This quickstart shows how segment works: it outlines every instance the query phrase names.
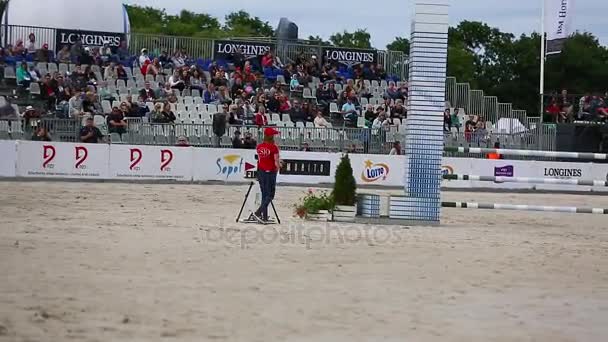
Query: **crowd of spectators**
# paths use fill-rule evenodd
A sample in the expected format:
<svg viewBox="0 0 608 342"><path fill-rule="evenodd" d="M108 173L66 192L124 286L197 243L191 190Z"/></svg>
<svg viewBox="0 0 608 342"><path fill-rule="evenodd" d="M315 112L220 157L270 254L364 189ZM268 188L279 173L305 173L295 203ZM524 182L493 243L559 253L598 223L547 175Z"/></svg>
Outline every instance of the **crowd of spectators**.
<svg viewBox="0 0 608 342"><path fill-rule="evenodd" d="M315 56L302 53L292 62L285 64L270 51L259 59L235 58L233 64L216 61L200 63L180 49L171 54L158 49L152 53L143 48L137 57L131 56L125 41L114 52L109 46L87 47L78 39L72 47L65 46L55 55L45 42L37 48L36 36L32 33L25 44L22 40L2 50L2 56L29 57L16 66L16 84L23 89L34 89L33 84L39 84L40 97L44 100L46 113L57 117L81 119L85 129L90 122L86 119L99 115L104 117L109 132L123 134L128 130L128 118L146 118L153 123L172 124L180 121L175 109L183 96L199 97L202 104L217 105L218 111L213 117L213 132L220 136L226 133L226 125L240 126L245 125L268 126L276 123L268 121L269 114L288 114L293 123L309 123L315 127L331 127L336 121L347 126L385 129L407 117L407 83L399 84L389 80L382 66L375 64L356 65L345 71L336 64L322 62ZM71 64L69 69L61 68L62 64ZM103 105L107 101L112 107Z"/></svg>
<svg viewBox="0 0 608 342"><path fill-rule="evenodd" d="M545 109L545 122L566 123L570 123L576 120L597 121L606 122L608 118L608 92L603 94L598 93L592 94L589 93L582 96L573 96L569 94L567 90L562 90L560 94L549 97L549 100Z"/></svg>

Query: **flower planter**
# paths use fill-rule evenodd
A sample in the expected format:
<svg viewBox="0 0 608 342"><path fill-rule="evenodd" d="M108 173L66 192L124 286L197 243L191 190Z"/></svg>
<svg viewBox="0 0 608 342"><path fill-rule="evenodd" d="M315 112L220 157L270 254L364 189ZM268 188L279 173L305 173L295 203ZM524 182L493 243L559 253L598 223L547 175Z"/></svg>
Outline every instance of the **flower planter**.
<svg viewBox="0 0 608 342"><path fill-rule="evenodd" d="M354 222L356 217L357 209L355 206L337 206L334 208L333 215L333 220L336 222Z"/></svg>
<svg viewBox="0 0 608 342"><path fill-rule="evenodd" d="M326 210L320 210L318 213L314 214L308 214L307 219L311 221L325 222L330 221L331 221L331 214Z"/></svg>
<svg viewBox="0 0 608 342"><path fill-rule="evenodd" d="M366 218L380 218L380 195L363 194L359 194L357 202L357 215Z"/></svg>

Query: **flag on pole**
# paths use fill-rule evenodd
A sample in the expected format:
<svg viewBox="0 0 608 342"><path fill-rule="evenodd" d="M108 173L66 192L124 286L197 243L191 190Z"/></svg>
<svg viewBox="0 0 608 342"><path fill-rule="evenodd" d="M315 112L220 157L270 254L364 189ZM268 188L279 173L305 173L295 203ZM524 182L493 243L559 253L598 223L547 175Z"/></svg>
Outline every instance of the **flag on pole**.
<svg viewBox="0 0 608 342"><path fill-rule="evenodd" d="M547 37L547 41L546 54L548 55L561 53L564 41L569 37L572 32L572 24L574 13L574 0L544 0L545 12L544 24Z"/></svg>

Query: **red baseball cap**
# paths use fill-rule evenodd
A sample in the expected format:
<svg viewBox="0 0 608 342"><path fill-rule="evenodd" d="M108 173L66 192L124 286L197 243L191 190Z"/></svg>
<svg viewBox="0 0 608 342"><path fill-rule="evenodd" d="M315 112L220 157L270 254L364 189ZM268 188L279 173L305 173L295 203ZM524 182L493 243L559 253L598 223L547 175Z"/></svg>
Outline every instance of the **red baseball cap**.
<svg viewBox="0 0 608 342"><path fill-rule="evenodd" d="M264 129L264 135L267 136L272 136L279 135L280 133L279 131L273 128L269 127L268 127Z"/></svg>

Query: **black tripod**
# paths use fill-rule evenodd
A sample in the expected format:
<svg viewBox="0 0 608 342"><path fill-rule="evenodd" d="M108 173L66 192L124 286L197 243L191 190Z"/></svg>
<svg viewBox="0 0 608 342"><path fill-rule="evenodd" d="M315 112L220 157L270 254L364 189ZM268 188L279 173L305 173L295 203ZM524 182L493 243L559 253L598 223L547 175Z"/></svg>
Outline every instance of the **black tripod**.
<svg viewBox="0 0 608 342"><path fill-rule="evenodd" d="M249 188L244 199L242 206L236 219L236 222L249 223L258 223L258 221L253 217L253 213L249 214L248 218L241 220L241 216L249 196L253 187L255 183L252 181L250 184ZM271 202L271 204L276 220L277 221L270 219L265 223L268 224L274 224L276 223L281 224L281 222L276 210L273 202Z"/></svg>

